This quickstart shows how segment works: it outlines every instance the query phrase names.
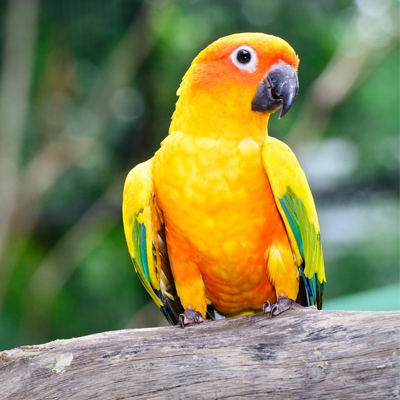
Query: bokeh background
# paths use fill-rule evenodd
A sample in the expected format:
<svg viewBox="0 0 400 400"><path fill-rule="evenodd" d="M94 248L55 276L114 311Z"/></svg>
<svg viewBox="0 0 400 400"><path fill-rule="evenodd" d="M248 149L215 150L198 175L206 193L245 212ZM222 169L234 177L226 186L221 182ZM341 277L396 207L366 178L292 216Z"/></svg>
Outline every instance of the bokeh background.
<svg viewBox="0 0 400 400"><path fill-rule="evenodd" d="M399 309L399 4L397 0L281 0L57 0L3 0L0 5L0 349L130 327L146 327L167 324L136 277L126 247L121 218L121 195L125 176L134 165L152 156L167 133L181 78L197 53L217 38L236 32L259 31L282 37L294 47L301 59L299 71L300 91L296 104L281 122L275 114L270 122L270 134L286 142L294 149L309 179L319 213L327 275L325 303L327 309L386 310Z"/></svg>

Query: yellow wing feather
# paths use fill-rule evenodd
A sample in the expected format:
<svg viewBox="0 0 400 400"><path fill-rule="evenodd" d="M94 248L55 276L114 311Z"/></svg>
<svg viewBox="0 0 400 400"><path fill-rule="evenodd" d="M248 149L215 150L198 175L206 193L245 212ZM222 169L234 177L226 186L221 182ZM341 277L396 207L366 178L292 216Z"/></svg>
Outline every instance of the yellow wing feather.
<svg viewBox="0 0 400 400"><path fill-rule="evenodd" d="M130 171L125 182L123 198L123 219L125 234L129 251L136 271L142 283L158 306L162 307L163 303L157 295L155 290L160 291L160 283L161 263L159 258L158 247L157 233L161 225L161 216L157 209L154 199L152 172L152 167L153 159L138 165Z"/></svg>
<svg viewBox="0 0 400 400"><path fill-rule="evenodd" d="M320 237L320 230L314 201L305 175L292 151L286 144L274 138L267 137L263 147L263 158L264 166L268 176L278 209L283 219L297 263L300 267L304 260L304 274L306 278L311 279L316 273L320 283L325 282L325 274Z"/></svg>

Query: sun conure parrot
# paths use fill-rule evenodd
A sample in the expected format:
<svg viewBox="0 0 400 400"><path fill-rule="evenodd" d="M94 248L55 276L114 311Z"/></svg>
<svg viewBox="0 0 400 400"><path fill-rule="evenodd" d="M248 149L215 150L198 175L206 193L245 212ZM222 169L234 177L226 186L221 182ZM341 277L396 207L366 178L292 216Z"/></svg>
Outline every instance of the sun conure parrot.
<svg viewBox="0 0 400 400"><path fill-rule="evenodd" d="M125 182L123 205L123 220L128 247L135 268L143 285L171 323L183 325L202 322L206 318L216 319L265 312L273 316L286 310L314 306L321 308L325 275L318 220L312 195L304 173L291 149L279 140L269 137L267 128L270 114L281 107L280 119L292 108L298 91L297 71L299 59L288 43L277 37L259 33L245 33L224 37L211 44L195 58L185 75L177 93L179 97L167 137L154 157L131 170Z"/></svg>

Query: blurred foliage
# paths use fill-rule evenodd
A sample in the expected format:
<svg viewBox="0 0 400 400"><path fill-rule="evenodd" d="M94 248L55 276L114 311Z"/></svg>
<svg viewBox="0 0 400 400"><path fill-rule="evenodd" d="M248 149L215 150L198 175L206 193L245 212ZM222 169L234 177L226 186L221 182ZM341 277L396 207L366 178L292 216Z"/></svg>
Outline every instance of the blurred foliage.
<svg viewBox="0 0 400 400"><path fill-rule="evenodd" d="M9 0L0 3L0 286L0 349L128 327L150 326L165 323L134 273L126 247L121 218L121 197L124 178L131 167L152 156L167 133L181 78L197 53L218 37L241 31L259 31L280 36L289 42L300 56L300 93L295 106L282 122L274 115L270 123L270 133L292 145L309 179L319 211L327 273L326 300L379 288L384 294L386 285L391 284L384 308L398 308L399 256L399 143L399 63L398 2L394 0L319 1L227 0L148 0ZM365 295L365 310L380 300ZM352 296L344 297L348 310L352 308Z"/></svg>

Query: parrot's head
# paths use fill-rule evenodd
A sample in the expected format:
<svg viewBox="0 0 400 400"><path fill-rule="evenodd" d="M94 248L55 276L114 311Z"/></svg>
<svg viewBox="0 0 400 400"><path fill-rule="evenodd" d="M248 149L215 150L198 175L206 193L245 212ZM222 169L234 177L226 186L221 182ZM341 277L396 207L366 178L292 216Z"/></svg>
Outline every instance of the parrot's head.
<svg viewBox="0 0 400 400"><path fill-rule="evenodd" d="M180 97L175 114L184 112L194 117L198 114L212 121L215 114L219 120L224 119L234 120L238 118L246 122L246 117L268 120L268 116L281 107L280 119L287 113L295 101L298 90L297 70L299 59L294 51L288 43L277 37L260 33L245 33L232 35L218 39L201 52L195 59L185 75L178 93ZM179 119L179 115L175 115L173 119Z"/></svg>

